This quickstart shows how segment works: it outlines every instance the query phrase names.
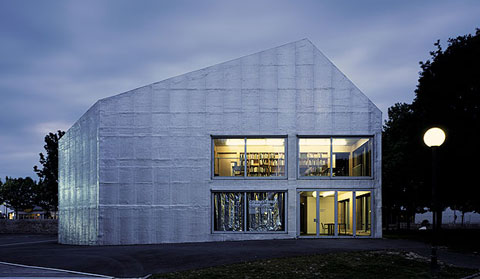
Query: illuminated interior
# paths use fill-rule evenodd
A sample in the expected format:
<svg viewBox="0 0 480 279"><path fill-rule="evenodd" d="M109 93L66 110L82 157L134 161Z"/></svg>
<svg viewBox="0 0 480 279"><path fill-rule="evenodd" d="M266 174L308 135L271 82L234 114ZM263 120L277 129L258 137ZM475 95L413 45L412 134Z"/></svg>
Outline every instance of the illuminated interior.
<svg viewBox="0 0 480 279"><path fill-rule="evenodd" d="M300 138L299 141L299 170L301 176L330 176L330 138Z"/></svg>
<svg viewBox="0 0 480 279"><path fill-rule="evenodd" d="M371 218L372 214L371 209L371 191L357 191L356 194L356 235L371 236Z"/></svg>
<svg viewBox="0 0 480 279"><path fill-rule="evenodd" d="M372 138L299 138L299 176L371 176L371 162Z"/></svg>
<svg viewBox="0 0 480 279"><path fill-rule="evenodd" d="M371 236L371 191L303 191L299 192L300 236ZM335 210L337 213L337 218L335 221ZM355 204L353 200L355 196Z"/></svg>
<svg viewBox="0 0 480 279"><path fill-rule="evenodd" d="M245 139L214 139L214 176L244 176L244 160L242 160L240 156L244 154L245 150Z"/></svg>
<svg viewBox="0 0 480 279"><path fill-rule="evenodd" d="M337 204L338 208L338 235L353 235L353 225L352 227L353 221L353 191L338 191L338 200Z"/></svg>
<svg viewBox="0 0 480 279"><path fill-rule="evenodd" d="M214 139L214 176L227 177L242 177L246 176L251 177L266 177L285 176L285 138L230 138L228 139Z"/></svg>

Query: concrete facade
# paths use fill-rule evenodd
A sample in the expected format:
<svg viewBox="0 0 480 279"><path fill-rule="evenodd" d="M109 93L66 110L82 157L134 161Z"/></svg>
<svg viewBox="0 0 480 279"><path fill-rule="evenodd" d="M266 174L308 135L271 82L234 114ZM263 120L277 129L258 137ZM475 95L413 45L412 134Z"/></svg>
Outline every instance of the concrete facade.
<svg viewBox="0 0 480 279"><path fill-rule="evenodd" d="M98 101L68 130L59 143L59 242L68 244L101 245L210 241L256 239L291 238L298 236L298 214L297 189L359 189L372 191L373 197L372 237L381 237L381 136L382 120L381 111L308 40L298 41L175 77ZM367 179L302 179L297 177L297 135L342 136L364 135L373 136L373 176ZM212 176L212 136L287 135L287 177L283 179L223 179ZM286 233L212 233L212 191L227 191L272 190L286 191Z"/></svg>

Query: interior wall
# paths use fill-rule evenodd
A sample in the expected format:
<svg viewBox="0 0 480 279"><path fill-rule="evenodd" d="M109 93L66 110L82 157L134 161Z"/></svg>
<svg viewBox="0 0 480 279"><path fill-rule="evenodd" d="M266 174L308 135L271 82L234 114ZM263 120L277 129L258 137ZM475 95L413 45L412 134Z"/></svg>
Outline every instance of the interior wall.
<svg viewBox="0 0 480 279"><path fill-rule="evenodd" d="M334 196L330 196L326 197L320 197L319 203L320 209L320 216L319 221L325 225L326 224L331 223L335 223L334 204Z"/></svg>

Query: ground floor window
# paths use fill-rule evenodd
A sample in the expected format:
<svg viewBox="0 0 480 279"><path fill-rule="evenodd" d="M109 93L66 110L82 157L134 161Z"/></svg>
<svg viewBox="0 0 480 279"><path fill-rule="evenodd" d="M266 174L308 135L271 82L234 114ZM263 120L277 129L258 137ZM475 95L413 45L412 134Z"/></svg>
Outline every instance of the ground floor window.
<svg viewBox="0 0 480 279"><path fill-rule="evenodd" d="M214 201L214 231L244 231L244 193L238 192L226 192L222 193L213 193Z"/></svg>
<svg viewBox="0 0 480 279"><path fill-rule="evenodd" d="M308 190L304 191L299 191L299 234L302 236L371 236L372 211L371 198L371 191L319 191Z"/></svg>
<svg viewBox="0 0 480 279"><path fill-rule="evenodd" d="M262 192L213 192L213 223L214 231L255 232L266 232L285 231L285 192L271 191L266 191Z"/></svg>

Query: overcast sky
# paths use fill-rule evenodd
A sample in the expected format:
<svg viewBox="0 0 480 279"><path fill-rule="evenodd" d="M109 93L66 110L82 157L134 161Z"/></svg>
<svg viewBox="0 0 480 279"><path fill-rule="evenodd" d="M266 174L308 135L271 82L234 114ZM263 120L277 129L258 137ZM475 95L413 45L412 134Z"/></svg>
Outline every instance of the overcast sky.
<svg viewBox="0 0 480 279"><path fill-rule="evenodd" d="M177 75L304 38L308 38L350 78L383 112L385 119L388 107L397 102L412 102L420 68L418 62L427 60L437 38L445 43L448 38L475 32L475 27L480 27L480 1L289 1L119 1L16 1L0 0L0 176L3 182L5 176L35 176L32 169L38 162L38 153L43 151L43 138L49 131L66 130L97 100Z"/></svg>

